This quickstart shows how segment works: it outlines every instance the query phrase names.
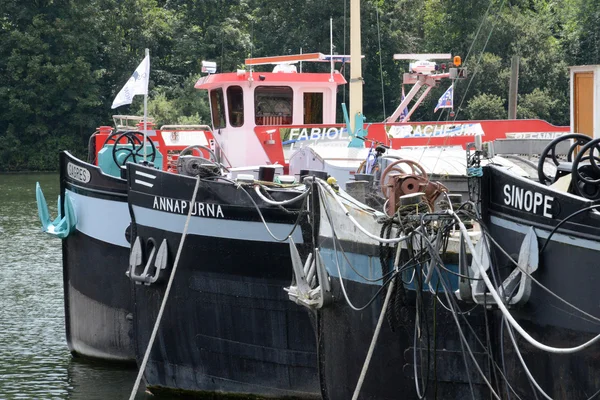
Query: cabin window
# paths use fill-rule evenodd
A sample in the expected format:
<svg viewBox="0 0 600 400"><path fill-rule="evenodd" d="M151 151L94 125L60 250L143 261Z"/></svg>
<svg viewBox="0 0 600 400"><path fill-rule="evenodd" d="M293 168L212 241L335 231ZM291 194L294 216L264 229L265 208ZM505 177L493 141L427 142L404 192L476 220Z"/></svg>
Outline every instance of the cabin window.
<svg viewBox="0 0 600 400"><path fill-rule="evenodd" d="M316 93L304 93L304 124L323 124L323 93Z"/></svg>
<svg viewBox="0 0 600 400"><path fill-rule="evenodd" d="M223 90L219 88L210 91L210 97L211 113L213 128L216 129L224 128L226 125L225 112Z"/></svg>
<svg viewBox="0 0 600 400"><path fill-rule="evenodd" d="M293 96L293 90L289 87L281 86L277 87L273 86L260 86L255 89L255 94L254 98L255 104L255 121L256 125L287 125L292 124Z"/></svg>
<svg viewBox="0 0 600 400"><path fill-rule="evenodd" d="M227 88L227 98L228 104L229 122L232 127L241 127L244 123L243 91L240 86L232 86Z"/></svg>

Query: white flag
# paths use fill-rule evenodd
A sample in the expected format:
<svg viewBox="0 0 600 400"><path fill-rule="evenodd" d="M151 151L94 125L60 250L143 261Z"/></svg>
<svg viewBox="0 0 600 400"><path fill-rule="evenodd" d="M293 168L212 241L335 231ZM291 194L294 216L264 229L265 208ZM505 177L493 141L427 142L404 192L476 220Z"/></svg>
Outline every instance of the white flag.
<svg viewBox="0 0 600 400"><path fill-rule="evenodd" d="M122 105L131 104L134 96L140 94L147 95L148 86L150 69L150 59L148 54L139 65L131 77L117 95L111 107L113 109Z"/></svg>

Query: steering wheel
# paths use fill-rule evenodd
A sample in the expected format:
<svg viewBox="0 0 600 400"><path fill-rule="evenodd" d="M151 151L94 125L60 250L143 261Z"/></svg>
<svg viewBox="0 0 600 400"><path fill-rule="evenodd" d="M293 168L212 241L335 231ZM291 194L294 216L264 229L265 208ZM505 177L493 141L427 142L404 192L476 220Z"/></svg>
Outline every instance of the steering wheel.
<svg viewBox="0 0 600 400"><path fill-rule="evenodd" d="M389 197L389 192L391 188L386 186L386 182L388 175L392 172L397 172L405 175L409 174L398 166L401 164L406 164L410 169L410 174L415 175L418 180L424 182L428 181L428 176L425 170L418 162L407 159L400 159L393 162L382 172L380 183L382 191L385 197Z"/></svg>
<svg viewBox="0 0 600 400"><path fill-rule="evenodd" d="M193 151L195 150L199 152L200 154L200 158L210 161L215 164L218 164L218 160L215 153L210 148L203 145L190 145L182 150L179 154L178 156L179 158L186 155L193 155ZM210 159L206 159L206 158L202 156L202 150L204 150L208 152L210 157Z"/></svg>
<svg viewBox="0 0 600 400"><path fill-rule="evenodd" d="M115 164L120 168L124 167L127 162L131 161L137 163L139 159L144 159L144 134L139 131L117 131L108 136L103 145L104 146L111 142L115 142L112 151L112 156ZM151 162L154 162L156 155L156 146L150 138L146 137L146 142L150 144L152 150L146 155L146 159ZM127 143L120 143L125 138ZM132 147L124 146L128 144ZM123 153L126 156L123 158Z"/></svg>
<svg viewBox="0 0 600 400"><path fill-rule="evenodd" d="M228 169L221 164L218 159L215 153L210 148L203 145L190 145L181 151L178 156L177 161L177 171L181 174L184 169L184 156L192 156L199 161L206 162L219 171L223 170L228 171ZM209 154L209 158L205 158L203 155L202 150L206 150ZM200 152L200 156L193 156L194 151ZM195 165L194 170L199 166Z"/></svg>
<svg viewBox="0 0 600 400"><path fill-rule="evenodd" d="M577 154L573 163L572 172L572 186L576 194L591 200L596 200L600 199L600 165L600 139L595 139L590 141L584 146L580 150ZM582 165L581 162L589 161L590 162Z"/></svg>
<svg viewBox="0 0 600 400"><path fill-rule="evenodd" d="M567 134L559 137L555 139L545 148L540 157L538 164L538 174L539 182L546 185L550 185L556 181L557 175L551 176L544 173L544 168L547 158L550 158L557 168L561 160L558 160L556 153L556 147L562 142L568 140L573 140L573 144L571 145L567 154L567 162L573 162L573 155L577 147L586 145L591 139L589 136L578 134Z"/></svg>

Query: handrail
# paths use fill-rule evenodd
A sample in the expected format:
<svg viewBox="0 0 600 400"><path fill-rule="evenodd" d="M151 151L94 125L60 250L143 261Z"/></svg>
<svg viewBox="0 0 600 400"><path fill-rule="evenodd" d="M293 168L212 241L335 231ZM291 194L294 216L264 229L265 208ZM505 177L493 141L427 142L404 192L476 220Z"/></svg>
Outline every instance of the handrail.
<svg viewBox="0 0 600 400"><path fill-rule="evenodd" d="M196 129L210 131L212 132L212 129L207 125L164 125L160 127L160 130L175 129L180 129L185 130L190 129L188 130Z"/></svg>

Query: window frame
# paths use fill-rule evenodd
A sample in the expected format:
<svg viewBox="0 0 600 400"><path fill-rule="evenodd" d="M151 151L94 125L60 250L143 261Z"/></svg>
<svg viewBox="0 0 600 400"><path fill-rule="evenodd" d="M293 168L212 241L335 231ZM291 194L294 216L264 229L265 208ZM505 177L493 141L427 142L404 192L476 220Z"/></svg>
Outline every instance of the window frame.
<svg viewBox="0 0 600 400"><path fill-rule="evenodd" d="M227 107L229 122L230 127L242 127L244 124L244 91L242 87L238 85L234 85L227 87L226 91L227 103ZM234 104L239 104L239 103L232 101L232 97L230 93L232 89L239 90L240 94L241 105L241 109L237 110L232 109ZM238 124L234 124L234 119L232 118L236 115L241 115L241 122Z"/></svg>
<svg viewBox="0 0 600 400"><path fill-rule="evenodd" d="M209 90L209 100L211 112L211 120L213 129L219 129L226 128L227 122L225 111L225 102L224 95L222 86ZM215 124L215 116L222 117L222 124ZM213 93L220 93L220 98L216 99L213 98ZM220 104L214 104L218 102Z"/></svg>
<svg viewBox="0 0 600 400"><path fill-rule="evenodd" d="M278 86L263 85L255 87L253 95L254 101L254 121L257 126L272 125L293 125L294 107L294 100L295 96L294 89L290 86ZM289 114L276 115L277 111L274 110L265 112L272 115L264 115L259 115L258 105L263 99L257 97L263 95L263 90L267 95L269 90L272 90L271 94L276 94L276 90L280 90L283 94L283 90L287 91L286 95L290 96L282 97L281 100L277 101L277 96L267 97L269 96L264 96L265 99L269 99L269 101L264 103L272 102L272 106L276 106L278 102L285 100L289 108Z"/></svg>

